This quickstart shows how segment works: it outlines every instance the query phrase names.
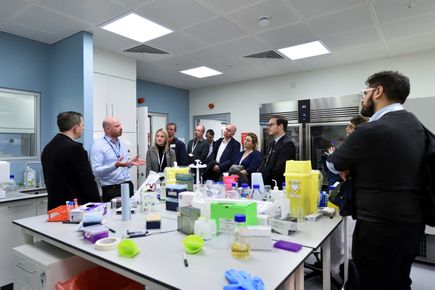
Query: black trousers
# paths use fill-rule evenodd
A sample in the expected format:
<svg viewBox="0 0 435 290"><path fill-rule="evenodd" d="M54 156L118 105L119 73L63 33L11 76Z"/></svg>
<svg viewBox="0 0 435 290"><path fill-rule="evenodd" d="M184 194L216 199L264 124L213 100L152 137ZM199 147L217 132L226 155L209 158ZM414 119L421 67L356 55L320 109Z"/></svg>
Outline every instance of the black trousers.
<svg viewBox="0 0 435 290"><path fill-rule="evenodd" d="M102 196L103 202L108 202L115 197L121 196L121 184L116 184L112 185L102 186ZM127 181L123 183L125 183L129 184L130 193L130 197L133 196L134 192L134 186L132 182L131 181Z"/></svg>
<svg viewBox="0 0 435 290"><path fill-rule="evenodd" d="M412 262L418 253L420 241L424 234L425 224L409 223L397 223L373 222L357 220L353 236L352 252L353 260L355 264L356 272L354 277L349 277L349 280L355 278L350 289L357 290L407 290L411 289L411 284L410 273Z"/></svg>

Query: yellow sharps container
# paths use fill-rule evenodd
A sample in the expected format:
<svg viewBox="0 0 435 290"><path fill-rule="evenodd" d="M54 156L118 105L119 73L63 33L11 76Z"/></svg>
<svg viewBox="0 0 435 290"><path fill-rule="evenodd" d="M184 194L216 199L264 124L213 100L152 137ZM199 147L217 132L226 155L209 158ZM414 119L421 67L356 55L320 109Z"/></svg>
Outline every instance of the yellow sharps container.
<svg viewBox="0 0 435 290"><path fill-rule="evenodd" d="M317 170L312 170L311 161L299 161L291 160L286 162L286 170L284 174L286 183L286 193L290 201L290 215L299 218L297 219L302 219L307 215L314 213L317 211L319 195L319 176L320 172Z"/></svg>

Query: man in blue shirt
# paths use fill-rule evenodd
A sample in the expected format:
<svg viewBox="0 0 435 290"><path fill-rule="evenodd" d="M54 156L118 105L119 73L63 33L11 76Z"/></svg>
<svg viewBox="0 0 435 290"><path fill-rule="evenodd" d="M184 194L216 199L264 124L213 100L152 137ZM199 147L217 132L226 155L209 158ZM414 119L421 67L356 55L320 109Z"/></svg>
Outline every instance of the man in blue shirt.
<svg viewBox="0 0 435 290"><path fill-rule="evenodd" d="M139 166L144 165L145 162L137 156L132 159L129 159L129 152L122 141L118 137L122 136L122 126L119 120L113 117L108 117L103 122L103 127L105 134L102 138L95 140L90 153L90 157L93 173L99 180L101 184L103 201L107 202L121 194L121 183L128 183L130 188L130 197L134 192L134 187L129 174L128 169L133 166Z"/></svg>

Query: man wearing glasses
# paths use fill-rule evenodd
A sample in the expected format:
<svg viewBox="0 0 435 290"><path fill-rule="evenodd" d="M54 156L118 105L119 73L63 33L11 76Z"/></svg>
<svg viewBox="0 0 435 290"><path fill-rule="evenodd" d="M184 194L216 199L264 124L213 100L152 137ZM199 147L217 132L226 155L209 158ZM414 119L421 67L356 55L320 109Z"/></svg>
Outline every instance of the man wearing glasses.
<svg viewBox="0 0 435 290"><path fill-rule="evenodd" d="M409 78L398 72L384 71L370 76L366 82L367 88L362 91L362 116L370 117L369 122L359 125L357 130L348 136L344 144L328 157L329 169L341 171L342 178L352 177L354 186L356 226L353 235L352 255L359 277L353 280L351 275L352 289L410 289L411 281L409 277L412 263L418 252L420 241L424 233L425 226L422 217L422 163L425 147L424 127L414 115L404 110L402 106L410 92Z"/></svg>
<svg viewBox="0 0 435 290"><path fill-rule="evenodd" d="M273 186L273 182L272 179L276 180L279 188L282 189L282 183L284 180L285 165L287 160L294 160L296 155L296 149L289 137L285 135L288 123L288 122L284 117L277 116L270 119L268 123L268 133L272 140L269 144L262 162L257 170L257 171L262 173L264 184Z"/></svg>

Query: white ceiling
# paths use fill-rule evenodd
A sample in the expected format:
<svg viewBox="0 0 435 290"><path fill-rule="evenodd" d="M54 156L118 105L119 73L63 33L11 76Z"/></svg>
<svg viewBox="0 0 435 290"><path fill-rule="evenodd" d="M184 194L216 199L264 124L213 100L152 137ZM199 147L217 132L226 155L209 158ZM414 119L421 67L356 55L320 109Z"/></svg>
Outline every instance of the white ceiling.
<svg viewBox="0 0 435 290"><path fill-rule="evenodd" d="M158 83L186 89L206 87L216 85L352 63L367 60L417 52L435 48L435 1L431 0L0 0L0 30L6 32L50 44L83 30L93 33L95 47L132 57L137 60L138 78ZM144 44L169 52L169 55L136 54L122 52L141 43L102 30L100 25L133 11L174 31L170 34ZM287 59L281 60L247 59L242 56L303 43L319 39L333 52L327 55L293 61ZM179 71L203 65L222 71L222 75L198 79L179 73ZM261 16L271 16L271 21L267 27L261 27L256 20Z"/></svg>

